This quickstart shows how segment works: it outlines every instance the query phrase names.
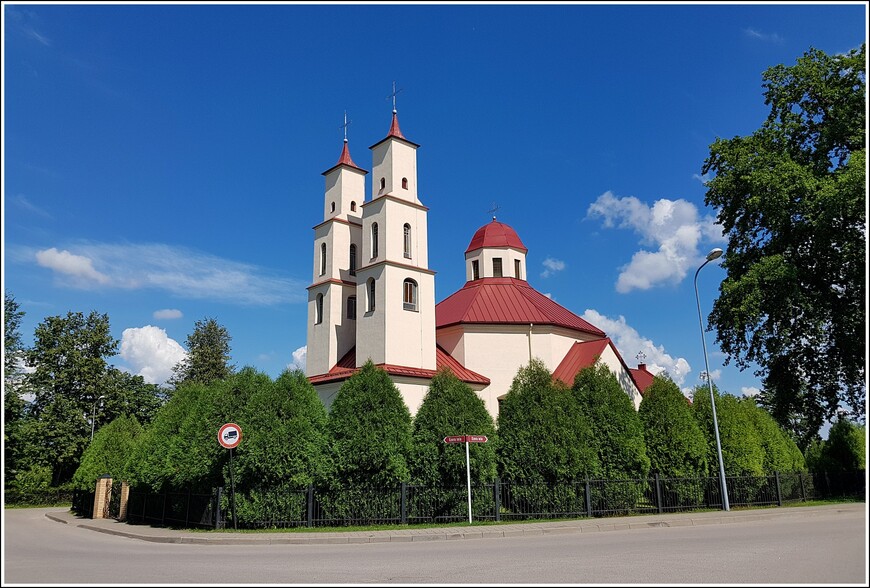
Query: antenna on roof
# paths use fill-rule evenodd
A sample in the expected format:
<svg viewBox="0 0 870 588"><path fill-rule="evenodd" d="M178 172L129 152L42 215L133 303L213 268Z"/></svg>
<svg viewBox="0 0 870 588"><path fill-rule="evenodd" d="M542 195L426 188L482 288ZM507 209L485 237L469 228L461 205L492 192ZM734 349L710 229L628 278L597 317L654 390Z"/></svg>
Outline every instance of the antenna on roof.
<svg viewBox="0 0 870 588"><path fill-rule="evenodd" d="M339 128L343 128L344 132L344 140L345 144L348 140L347 137L347 128L351 123L353 121L348 121L347 117L347 113L345 110L344 115L344 124L339 126Z"/></svg>
<svg viewBox="0 0 870 588"><path fill-rule="evenodd" d="M495 213L501 208L494 202L492 204L492 208L487 212L492 215L492 220L495 221L496 219Z"/></svg>
<svg viewBox="0 0 870 588"><path fill-rule="evenodd" d="M393 81L392 86L393 92L385 98L388 100L392 97L393 109L393 114L397 114L396 103L396 98L397 94L403 90L401 88L397 90L395 81Z"/></svg>

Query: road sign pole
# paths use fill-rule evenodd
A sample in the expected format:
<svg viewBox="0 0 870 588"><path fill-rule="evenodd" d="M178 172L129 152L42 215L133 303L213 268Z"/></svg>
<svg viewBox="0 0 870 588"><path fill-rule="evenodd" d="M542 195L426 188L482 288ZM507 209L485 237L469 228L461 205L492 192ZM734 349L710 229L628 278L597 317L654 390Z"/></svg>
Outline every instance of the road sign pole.
<svg viewBox="0 0 870 588"><path fill-rule="evenodd" d="M466 450L467 481L468 495L468 509L469 523L472 524L472 510L471 487L470 464L469 451L469 447L468 436L466 436L466 440L465 444Z"/></svg>
<svg viewBox="0 0 870 588"><path fill-rule="evenodd" d="M234 529L238 530L237 529L236 507L235 498L234 480L233 465L233 451L231 447L229 450L229 460L231 483L231 496L232 512Z"/></svg>

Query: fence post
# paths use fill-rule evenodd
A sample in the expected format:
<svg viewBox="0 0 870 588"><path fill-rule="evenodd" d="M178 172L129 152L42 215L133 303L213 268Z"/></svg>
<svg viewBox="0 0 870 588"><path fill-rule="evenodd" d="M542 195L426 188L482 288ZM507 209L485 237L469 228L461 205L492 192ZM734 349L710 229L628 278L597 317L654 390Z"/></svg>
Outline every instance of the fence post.
<svg viewBox="0 0 870 588"><path fill-rule="evenodd" d="M191 496L191 487L189 487L187 495L186 507L185 520L185 526L189 526L189 516Z"/></svg>
<svg viewBox="0 0 870 588"><path fill-rule="evenodd" d="M494 486L494 509L495 507L494 519L496 522L500 521L500 479L495 477Z"/></svg>
<svg viewBox="0 0 870 588"><path fill-rule="evenodd" d="M127 481L122 481L120 499L119 510L119 514L118 521L126 521L127 515L128 506L130 489L129 485Z"/></svg>
<svg viewBox="0 0 870 588"><path fill-rule="evenodd" d="M168 491L165 490L163 494L163 505L161 517L161 526L165 526L165 515L166 505L168 498Z"/></svg>
<svg viewBox="0 0 870 588"><path fill-rule="evenodd" d="M806 500L806 492L804 483L803 472L798 472L799 479L801 492L801 500L805 502Z"/></svg>
<svg viewBox="0 0 870 588"><path fill-rule="evenodd" d="M585 498L587 514L588 517L592 518L593 516L590 487L590 481L588 476L585 481Z"/></svg>
<svg viewBox="0 0 870 588"><path fill-rule="evenodd" d="M778 506L782 506L783 504L781 491L780 476L778 471L775 471L776 490Z"/></svg>
<svg viewBox="0 0 870 588"><path fill-rule="evenodd" d="M401 524L407 524L407 483L402 481L401 486L400 515Z"/></svg>
<svg viewBox="0 0 870 588"><path fill-rule="evenodd" d="M215 512L214 527L216 530L222 528L221 513L221 505L222 499L223 487L217 487L215 497Z"/></svg>
<svg viewBox="0 0 870 588"><path fill-rule="evenodd" d="M93 506L92 519L106 518L106 508L112 485L112 477L108 474L104 474L97 480Z"/></svg>
<svg viewBox="0 0 870 588"><path fill-rule="evenodd" d="M663 509L661 489L660 484L660 477L658 471L655 474L655 482L656 498L658 510L658 513L663 513Z"/></svg>
<svg viewBox="0 0 870 588"><path fill-rule="evenodd" d="M307 491L307 527L312 527L313 525L314 497L314 488L313 484L309 484Z"/></svg>

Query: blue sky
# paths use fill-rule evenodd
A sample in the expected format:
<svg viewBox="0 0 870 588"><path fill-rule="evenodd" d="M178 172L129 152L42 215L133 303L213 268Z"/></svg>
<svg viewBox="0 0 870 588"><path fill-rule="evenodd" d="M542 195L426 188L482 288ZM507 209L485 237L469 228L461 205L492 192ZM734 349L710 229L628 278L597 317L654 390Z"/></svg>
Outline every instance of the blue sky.
<svg viewBox="0 0 870 588"><path fill-rule="evenodd" d="M27 344L43 319L73 311L106 313L122 349L113 364L159 384L168 376L197 320L213 317L230 331L233 363L253 366L273 376L304 358L307 292L313 263L313 226L322 221L324 171L335 164L341 151L345 110L351 154L358 166L371 170L370 146L387 136L393 104L387 99L395 80L399 118L404 136L418 144L419 199L429 208L429 267L436 271L436 300L443 300L464 284L464 252L475 230L490 220L494 205L498 220L514 227L527 247L530 284L608 333L631 366L640 351L653 369L667 369L685 389L699 383L704 364L692 277L710 248L727 246L706 204L701 167L715 138L750 134L767 116L760 79L765 68L792 64L812 46L829 53L847 52L867 39L867 13L864 4L378 5L225 4L59 5L4 3L3 284L26 312L21 331ZM759 379L728 364L707 332L710 368L720 389L736 395L758 391ZM713 261L699 275L704 323L725 272Z"/></svg>

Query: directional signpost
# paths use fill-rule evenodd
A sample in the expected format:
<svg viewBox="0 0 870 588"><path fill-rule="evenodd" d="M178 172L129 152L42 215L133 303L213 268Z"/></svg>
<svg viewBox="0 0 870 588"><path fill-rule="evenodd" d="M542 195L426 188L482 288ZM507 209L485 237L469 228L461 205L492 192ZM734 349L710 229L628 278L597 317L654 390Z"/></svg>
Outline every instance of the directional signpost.
<svg viewBox="0 0 870 588"><path fill-rule="evenodd" d="M221 446L230 450L229 459L231 483L231 497L233 516L233 520L234 528L237 528L237 524L235 506L234 477L233 470L232 453L232 449L238 446L242 437L242 430L236 423L226 423L219 428L218 435L218 440Z"/></svg>
<svg viewBox="0 0 870 588"><path fill-rule="evenodd" d="M469 524L472 520L471 480L470 471L469 443L484 443L488 441L487 437L483 435L456 435L452 436L446 436L443 440L445 444L465 443L466 455L467 484L468 496L468 508Z"/></svg>

